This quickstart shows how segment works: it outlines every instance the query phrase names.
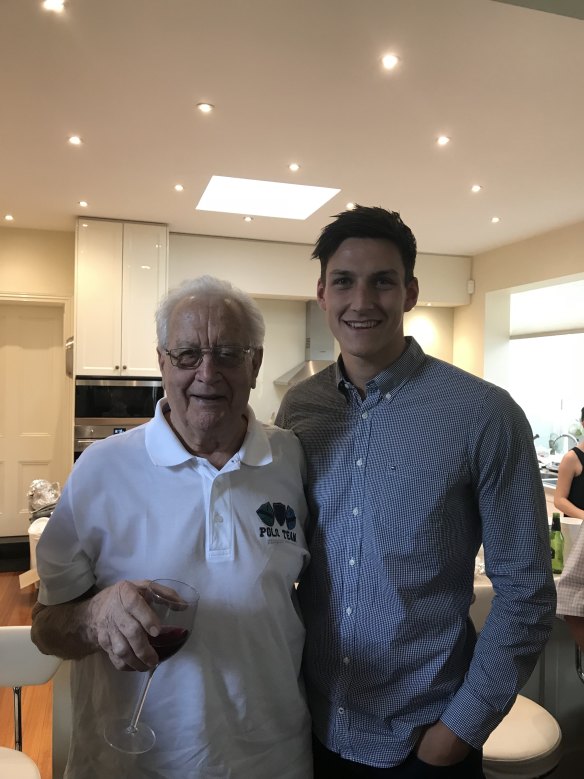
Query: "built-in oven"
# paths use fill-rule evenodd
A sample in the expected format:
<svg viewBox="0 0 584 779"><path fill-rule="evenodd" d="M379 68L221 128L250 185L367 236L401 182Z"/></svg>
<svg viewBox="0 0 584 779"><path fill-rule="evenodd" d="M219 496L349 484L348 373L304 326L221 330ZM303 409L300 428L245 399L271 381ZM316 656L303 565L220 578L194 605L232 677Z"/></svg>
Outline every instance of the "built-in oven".
<svg viewBox="0 0 584 779"><path fill-rule="evenodd" d="M149 378L106 377L77 377L75 383L74 461L89 446L97 440L126 431L146 422L154 416L156 404L163 395L162 380Z"/></svg>

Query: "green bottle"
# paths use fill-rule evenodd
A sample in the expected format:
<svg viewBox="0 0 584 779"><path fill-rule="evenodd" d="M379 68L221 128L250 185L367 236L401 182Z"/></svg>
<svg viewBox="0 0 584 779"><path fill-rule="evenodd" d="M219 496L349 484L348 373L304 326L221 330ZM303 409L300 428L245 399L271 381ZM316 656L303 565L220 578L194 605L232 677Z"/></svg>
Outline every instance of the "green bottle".
<svg viewBox="0 0 584 779"><path fill-rule="evenodd" d="M550 534L550 540L551 556L552 570L554 574L558 574L562 573L563 565L564 539L561 528L561 520L559 511L552 514L552 524Z"/></svg>

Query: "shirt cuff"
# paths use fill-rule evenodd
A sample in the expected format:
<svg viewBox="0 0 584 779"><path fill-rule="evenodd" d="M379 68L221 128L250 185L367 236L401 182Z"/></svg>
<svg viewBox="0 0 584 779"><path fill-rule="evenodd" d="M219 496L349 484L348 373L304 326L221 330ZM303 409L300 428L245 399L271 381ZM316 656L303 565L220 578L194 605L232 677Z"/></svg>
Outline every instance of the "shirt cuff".
<svg viewBox="0 0 584 779"><path fill-rule="evenodd" d="M442 722L460 738L476 749L481 749L490 734L503 719L515 700L515 695L510 702L506 712L496 711L483 700L475 695L468 685L464 684L457 692L440 718Z"/></svg>

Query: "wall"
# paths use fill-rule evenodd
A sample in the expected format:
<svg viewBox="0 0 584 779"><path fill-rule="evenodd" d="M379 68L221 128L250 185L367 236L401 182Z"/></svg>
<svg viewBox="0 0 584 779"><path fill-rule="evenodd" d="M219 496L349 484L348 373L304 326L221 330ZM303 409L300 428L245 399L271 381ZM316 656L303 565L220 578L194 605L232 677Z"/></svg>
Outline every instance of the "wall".
<svg viewBox="0 0 584 779"><path fill-rule="evenodd" d="M478 255L472 260L472 270L475 283L475 291L470 305L456 309L454 315L453 363L475 374L495 380L505 374L506 368L503 344L508 342L508 324L503 321L508 316L509 306L508 296L510 291L529 284L554 283L561 279L565 281L584 278L584 221L576 224L546 233ZM495 364L489 365L491 359Z"/></svg>

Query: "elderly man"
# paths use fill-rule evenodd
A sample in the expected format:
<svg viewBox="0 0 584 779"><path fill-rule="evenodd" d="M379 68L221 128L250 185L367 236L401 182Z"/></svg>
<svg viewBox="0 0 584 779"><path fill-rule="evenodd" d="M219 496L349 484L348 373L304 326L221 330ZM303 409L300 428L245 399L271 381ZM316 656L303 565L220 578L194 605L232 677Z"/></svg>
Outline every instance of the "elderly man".
<svg viewBox="0 0 584 779"><path fill-rule="evenodd" d="M163 300L157 313L158 356L167 397L158 403L154 419L139 428L92 445L77 462L37 549L41 585L33 616L33 639L42 651L72 659L73 734L66 779L106 777L130 779L305 779L312 775L309 717L298 677L305 633L296 609L294 584L308 559L304 535L306 515L301 448L292 433L258 423L247 403L261 366L264 319L252 299L226 282L206 277L185 283ZM143 596L147 579L176 578L196 587L201 595L193 633L179 653L156 669L142 715L158 736L154 748L147 755L129 755L112 749L103 738L104 727L111 718L131 715L144 675L120 671L145 671L158 663L148 639L160 626Z"/></svg>

